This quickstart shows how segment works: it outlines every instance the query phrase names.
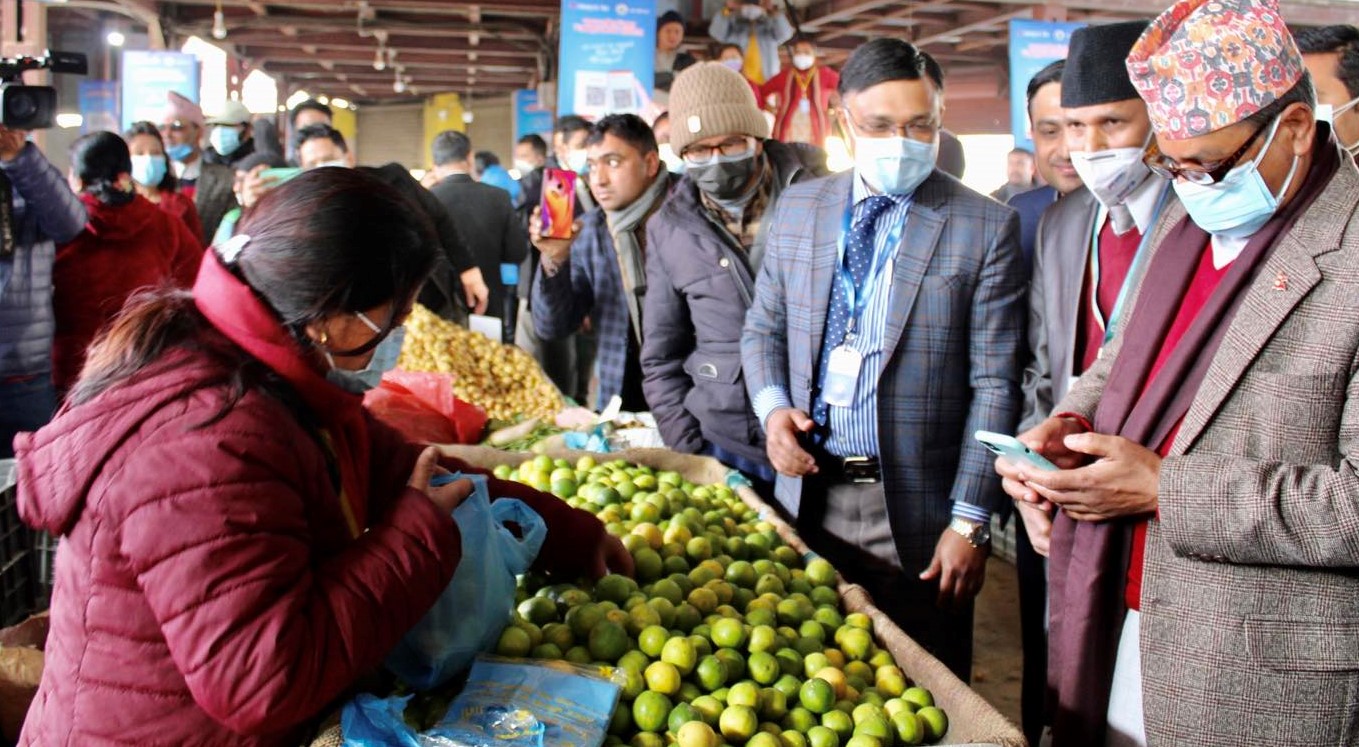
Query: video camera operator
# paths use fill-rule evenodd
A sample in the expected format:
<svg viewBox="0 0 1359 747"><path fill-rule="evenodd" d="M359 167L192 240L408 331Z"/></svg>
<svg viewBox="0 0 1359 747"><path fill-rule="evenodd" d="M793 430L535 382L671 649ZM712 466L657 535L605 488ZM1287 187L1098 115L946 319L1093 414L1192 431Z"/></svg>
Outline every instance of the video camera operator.
<svg viewBox="0 0 1359 747"><path fill-rule="evenodd" d="M57 406L52 376L52 348L54 320L52 301L52 272L56 244L70 241L80 233L87 219L86 210L60 173L34 144L26 141L26 132L0 126L0 458L13 457L12 439L18 432L35 430L49 421Z"/></svg>

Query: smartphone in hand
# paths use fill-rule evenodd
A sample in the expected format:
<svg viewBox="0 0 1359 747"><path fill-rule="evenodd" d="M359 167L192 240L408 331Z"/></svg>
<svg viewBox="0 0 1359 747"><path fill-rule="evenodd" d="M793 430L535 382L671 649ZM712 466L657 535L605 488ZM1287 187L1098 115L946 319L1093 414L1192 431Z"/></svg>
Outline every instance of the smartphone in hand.
<svg viewBox="0 0 1359 747"><path fill-rule="evenodd" d="M974 433L974 438L994 453L1018 463L1026 464L1036 469L1047 471L1055 471L1060 469L1044 457L1029 448L1013 436L979 430Z"/></svg>
<svg viewBox="0 0 1359 747"><path fill-rule="evenodd" d="M540 209L541 228L540 233L543 238L564 239L571 239L574 220L576 193L575 187L578 176L574 171L548 168L544 171Z"/></svg>

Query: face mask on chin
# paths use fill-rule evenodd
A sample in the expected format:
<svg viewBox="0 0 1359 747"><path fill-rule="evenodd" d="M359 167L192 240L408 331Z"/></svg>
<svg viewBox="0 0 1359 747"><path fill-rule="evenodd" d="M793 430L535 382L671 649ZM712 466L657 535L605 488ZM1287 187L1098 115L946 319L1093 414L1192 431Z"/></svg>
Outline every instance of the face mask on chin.
<svg viewBox="0 0 1359 747"><path fill-rule="evenodd" d="M384 373L395 368L404 343L405 329L403 325L393 329L374 349L369 361L363 368L356 371L338 368L331 353L327 351L322 351L331 368L326 374L327 380L346 391L357 394L361 394L378 386ZM376 333L381 333L382 329L361 312L354 315Z"/></svg>
<svg viewBox="0 0 1359 747"><path fill-rule="evenodd" d="M1202 185L1180 180L1174 181L1174 189L1192 220L1205 231L1216 236L1235 239L1247 238L1259 231L1278 210L1280 196L1286 194L1296 173L1299 158L1294 156L1287 177L1277 194L1271 191L1258 168L1277 134L1280 120L1276 118L1264 146L1253 161L1236 166L1217 184Z"/></svg>
<svg viewBox="0 0 1359 747"><path fill-rule="evenodd" d="M173 160L177 162L182 162L190 156L193 152L193 148L189 143L172 144L166 148L166 155Z"/></svg>

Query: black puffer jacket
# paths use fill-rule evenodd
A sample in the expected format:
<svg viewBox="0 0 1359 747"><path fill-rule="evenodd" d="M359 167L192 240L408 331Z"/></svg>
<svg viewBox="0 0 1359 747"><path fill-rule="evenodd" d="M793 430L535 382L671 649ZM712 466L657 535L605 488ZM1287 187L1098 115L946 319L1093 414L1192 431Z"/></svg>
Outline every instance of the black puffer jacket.
<svg viewBox="0 0 1359 747"><path fill-rule="evenodd" d="M742 376L740 344L745 315L753 297L767 222L749 256L731 234L704 209L696 185L686 177L680 181L670 198L648 222L646 249L647 278L641 358L645 396L668 448L694 454L711 444L762 465L768 465L762 428L754 416ZM763 219L771 219L778 197L788 185L825 175L825 152L809 146L785 144L766 140L764 153L773 171L775 183Z"/></svg>

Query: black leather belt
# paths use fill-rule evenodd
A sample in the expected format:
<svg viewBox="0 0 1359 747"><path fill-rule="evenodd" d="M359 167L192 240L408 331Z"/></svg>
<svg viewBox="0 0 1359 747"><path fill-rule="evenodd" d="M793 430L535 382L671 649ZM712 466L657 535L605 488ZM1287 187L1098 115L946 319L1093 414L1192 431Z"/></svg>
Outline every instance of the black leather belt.
<svg viewBox="0 0 1359 747"><path fill-rule="evenodd" d="M860 456L840 457L823 453L817 459L821 477L829 482L868 484L881 482L881 470L878 456Z"/></svg>

